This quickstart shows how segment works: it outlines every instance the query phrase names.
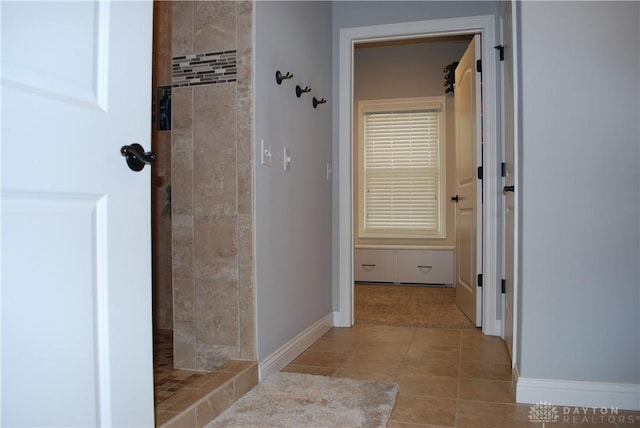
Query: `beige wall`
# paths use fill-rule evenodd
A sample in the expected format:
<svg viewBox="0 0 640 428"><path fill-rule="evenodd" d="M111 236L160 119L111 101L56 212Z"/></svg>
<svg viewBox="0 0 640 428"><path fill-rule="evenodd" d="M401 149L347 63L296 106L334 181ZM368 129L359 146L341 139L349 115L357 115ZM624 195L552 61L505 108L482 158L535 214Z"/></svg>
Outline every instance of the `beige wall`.
<svg viewBox="0 0 640 428"><path fill-rule="evenodd" d="M252 115L252 74L251 65L252 3L247 1L173 2L173 57L198 53L237 50L237 82L219 83L173 88L172 150L173 196L172 210L173 258L174 345L175 366L180 368L205 370L214 368L227 359L255 359L255 340L253 262Z"/></svg>
<svg viewBox="0 0 640 428"><path fill-rule="evenodd" d="M468 44L467 36L454 38L372 44L365 47L356 47L354 55L354 114L357 114L357 103L361 100L439 96L445 95L443 68L461 57ZM355 238L356 245L370 244L375 245L421 245L426 246L455 245L455 211L450 197L456 193L455 176L455 125L453 96L450 92L446 97L446 190L445 194L446 228L446 239L391 239ZM354 125L354 189L358 189L358 165L359 159L357 139L357 129ZM354 213L358 212L358 201L354 196ZM357 231L358 216L354 215L354 230Z"/></svg>

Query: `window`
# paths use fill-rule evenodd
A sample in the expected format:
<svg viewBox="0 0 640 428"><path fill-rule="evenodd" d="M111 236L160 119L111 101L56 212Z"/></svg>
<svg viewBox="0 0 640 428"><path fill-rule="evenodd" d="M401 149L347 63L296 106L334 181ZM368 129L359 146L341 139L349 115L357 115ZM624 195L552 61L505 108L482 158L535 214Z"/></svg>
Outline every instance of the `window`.
<svg viewBox="0 0 640 428"><path fill-rule="evenodd" d="M359 193L359 212L358 233L360 238L445 238L444 199L444 160L445 97L419 98L366 101L360 101L358 105L359 111Z"/></svg>

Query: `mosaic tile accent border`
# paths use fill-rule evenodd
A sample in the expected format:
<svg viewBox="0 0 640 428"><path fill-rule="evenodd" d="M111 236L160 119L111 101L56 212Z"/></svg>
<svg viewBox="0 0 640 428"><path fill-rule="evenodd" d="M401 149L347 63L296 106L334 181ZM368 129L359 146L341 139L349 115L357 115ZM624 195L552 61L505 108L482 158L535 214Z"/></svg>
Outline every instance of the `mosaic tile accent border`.
<svg viewBox="0 0 640 428"><path fill-rule="evenodd" d="M237 81L237 50L229 50L227 51L201 53L182 56L172 58L172 87L185 87L201 85L233 82Z"/></svg>

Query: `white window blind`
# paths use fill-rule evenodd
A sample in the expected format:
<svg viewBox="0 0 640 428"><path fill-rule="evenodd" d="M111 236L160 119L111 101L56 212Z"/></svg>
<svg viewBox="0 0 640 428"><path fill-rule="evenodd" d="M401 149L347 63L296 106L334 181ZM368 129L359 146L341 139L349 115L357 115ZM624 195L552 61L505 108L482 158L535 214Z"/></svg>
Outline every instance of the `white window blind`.
<svg viewBox="0 0 640 428"><path fill-rule="evenodd" d="M442 224L441 140L443 135L442 108L439 104L437 108L424 108L396 109L384 111L364 111L362 119L363 155L362 173L363 197L364 236L387 236L391 235L425 237L441 237L443 233Z"/></svg>

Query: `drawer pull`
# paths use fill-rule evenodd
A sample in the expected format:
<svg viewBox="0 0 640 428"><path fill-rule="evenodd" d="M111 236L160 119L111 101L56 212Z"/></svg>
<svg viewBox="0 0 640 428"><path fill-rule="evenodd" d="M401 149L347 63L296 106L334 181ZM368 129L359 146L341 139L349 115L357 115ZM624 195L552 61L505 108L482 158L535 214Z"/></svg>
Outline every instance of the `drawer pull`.
<svg viewBox="0 0 640 428"><path fill-rule="evenodd" d="M361 264L362 268L367 272L370 272L374 269L376 265L374 264Z"/></svg>
<svg viewBox="0 0 640 428"><path fill-rule="evenodd" d="M428 265L418 265L417 267L424 273L425 273L429 272L432 268L432 266Z"/></svg>

